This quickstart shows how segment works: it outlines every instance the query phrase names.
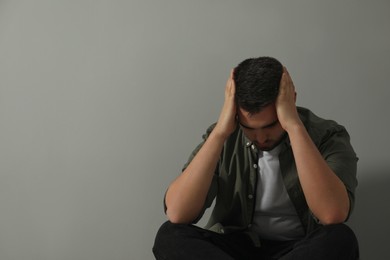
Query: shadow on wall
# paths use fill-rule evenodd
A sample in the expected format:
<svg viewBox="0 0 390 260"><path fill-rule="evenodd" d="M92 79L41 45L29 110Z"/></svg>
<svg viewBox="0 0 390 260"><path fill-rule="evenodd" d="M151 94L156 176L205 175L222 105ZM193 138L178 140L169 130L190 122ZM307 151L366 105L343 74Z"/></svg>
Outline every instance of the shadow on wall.
<svg viewBox="0 0 390 260"><path fill-rule="evenodd" d="M389 205L390 195L390 177L388 173L390 168L385 166L383 170L360 171L359 184L356 194L356 203L354 211L348 224L355 232L359 241L361 259L365 260L378 259L390 259L390 248L387 242L390 234L390 209Z"/></svg>

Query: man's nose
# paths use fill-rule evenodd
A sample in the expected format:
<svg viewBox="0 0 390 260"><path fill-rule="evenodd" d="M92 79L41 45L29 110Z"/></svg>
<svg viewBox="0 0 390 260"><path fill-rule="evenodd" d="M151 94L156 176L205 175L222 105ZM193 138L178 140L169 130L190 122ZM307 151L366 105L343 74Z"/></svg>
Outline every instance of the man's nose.
<svg viewBox="0 0 390 260"><path fill-rule="evenodd" d="M261 144L266 142L267 138L268 140L267 134L262 131L259 131L257 132L255 137L257 142Z"/></svg>

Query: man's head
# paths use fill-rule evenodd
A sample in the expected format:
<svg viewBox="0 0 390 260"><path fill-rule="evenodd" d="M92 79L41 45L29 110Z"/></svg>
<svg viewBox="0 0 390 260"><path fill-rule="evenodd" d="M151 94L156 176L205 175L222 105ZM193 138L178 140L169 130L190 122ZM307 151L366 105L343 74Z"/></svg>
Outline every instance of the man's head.
<svg viewBox="0 0 390 260"><path fill-rule="evenodd" d="M261 57L257 58L252 58L242 61L234 70L234 77L236 88L236 99L239 107L253 114L258 112L268 105L272 103L276 100L278 94L279 86L283 71L283 67L281 63L274 58L268 57Z"/></svg>
<svg viewBox="0 0 390 260"><path fill-rule="evenodd" d="M245 135L261 150L271 150L280 143L285 135L285 131L281 126L278 119L276 111L275 102L279 92L279 86L283 71L283 66L278 60L268 57L262 57L244 60L234 69L234 77L236 88L236 101L238 106L237 111L238 120Z"/></svg>

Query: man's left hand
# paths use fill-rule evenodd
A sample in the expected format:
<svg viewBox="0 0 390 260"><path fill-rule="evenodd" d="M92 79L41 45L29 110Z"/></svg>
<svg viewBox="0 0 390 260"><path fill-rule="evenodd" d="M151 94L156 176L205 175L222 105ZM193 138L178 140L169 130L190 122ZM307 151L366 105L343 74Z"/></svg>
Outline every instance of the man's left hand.
<svg viewBox="0 0 390 260"><path fill-rule="evenodd" d="M302 124L297 111L296 104L296 94L294 85L292 80L285 66L280 83L278 96L276 100L276 110L279 121L284 130L288 131L292 126Z"/></svg>

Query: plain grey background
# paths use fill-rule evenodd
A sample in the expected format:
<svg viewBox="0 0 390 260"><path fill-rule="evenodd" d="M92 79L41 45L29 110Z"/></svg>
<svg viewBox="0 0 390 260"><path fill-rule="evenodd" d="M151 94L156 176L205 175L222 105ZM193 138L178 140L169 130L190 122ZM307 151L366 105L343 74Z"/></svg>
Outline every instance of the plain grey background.
<svg viewBox="0 0 390 260"><path fill-rule="evenodd" d="M388 259L390 255L386 241L390 230L388 222L390 215L386 200L389 196L389 118L388 114L390 53L390 2L386 0L362 1L321 1L305 0L295 1L169 0L89 1L23 0L2 1L0 7L0 260L133 259L154 259L151 250L156 231L165 220L162 204L163 195L170 181L177 176L191 151L198 143L207 126L217 120L223 100L223 91L230 69L246 58L266 55L278 58L290 71L298 92L298 105L309 107L320 116L334 119L347 127L359 158L359 185L356 209L350 223L360 240L362 259Z"/></svg>

